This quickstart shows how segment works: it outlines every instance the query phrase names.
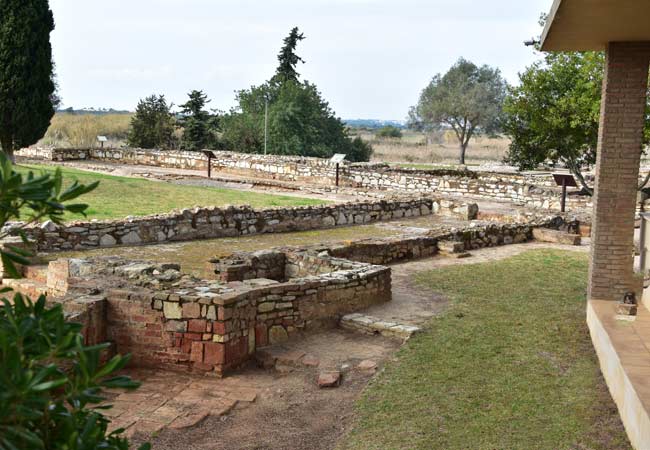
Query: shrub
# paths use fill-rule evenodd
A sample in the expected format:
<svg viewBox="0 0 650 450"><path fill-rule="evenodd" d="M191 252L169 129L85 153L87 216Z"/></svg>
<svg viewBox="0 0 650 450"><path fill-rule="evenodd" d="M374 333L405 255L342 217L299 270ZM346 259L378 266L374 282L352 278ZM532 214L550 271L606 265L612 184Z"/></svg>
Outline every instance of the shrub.
<svg viewBox="0 0 650 450"><path fill-rule="evenodd" d="M128 440L121 435L124 430L107 431L110 421L100 413L104 407L94 406L106 399L102 395L102 388L116 388L135 389L139 385L127 377L110 375L123 368L129 357L115 356L105 364L101 364L102 353L110 344L84 346L80 324L66 322L61 304L47 309L44 295L35 303L18 294L13 297L13 304L6 299L2 299L3 306L0 310L0 364L3 369L0 373L0 449L64 449L75 450L90 449L129 450ZM140 449L148 449L151 445L145 444Z"/></svg>
<svg viewBox="0 0 650 450"><path fill-rule="evenodd" d="M377 137L384 138L402 138L402 131L398 128L394 126L390 125L388 125L379 129L376 133Z"/></svg>
<svg viewBox="0 0 650 450"><path fill-rule="evenodd" d="M92 449L129 450L128 441L121 436L122 430L106 431L110 421L101 414L103 407L95 406L103 401L102 387L134 389L139 385L124 376L110 376L126 364L128 357L116 356L102 365L102 354L108 345L84 346L80 324L66 322L61 304L47 308L45 297L41 296L36 302L17 294L11 302L5 298L0 299L0 409L0 450L41 449L88 450ZM0 153L0 233L0 240L17 233L27 242L21 228L46 218L60 224L66 211L83 214L89 205L69 202L94 189L98 183L84 185L74 182L64 189L60 170L39 175L30 172L25 177L14 170L13 165L6 155ZM19 276L14 263L29 264L27 252L15 247L0 250L4 269L13 277ZM12 230L4 229L8 221L25 218L23 225ZM140 449L149 448L148 443Z"/></svg>

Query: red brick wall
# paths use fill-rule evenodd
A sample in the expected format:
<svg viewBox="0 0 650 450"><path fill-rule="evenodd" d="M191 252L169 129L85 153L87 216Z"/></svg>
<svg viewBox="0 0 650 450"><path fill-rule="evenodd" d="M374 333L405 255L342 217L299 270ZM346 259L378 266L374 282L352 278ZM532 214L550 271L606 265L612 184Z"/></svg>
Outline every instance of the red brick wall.
<svg viewBox="0 0 650 450"><path fill-rule="evenodd" d="M637 288L633 278L633 238L636 203L636 191L639 169L650 56L650 42L610 43L608 47L601 110L592 230L592 242L589 278L589 298L619 301L626 292Z"/></svg>

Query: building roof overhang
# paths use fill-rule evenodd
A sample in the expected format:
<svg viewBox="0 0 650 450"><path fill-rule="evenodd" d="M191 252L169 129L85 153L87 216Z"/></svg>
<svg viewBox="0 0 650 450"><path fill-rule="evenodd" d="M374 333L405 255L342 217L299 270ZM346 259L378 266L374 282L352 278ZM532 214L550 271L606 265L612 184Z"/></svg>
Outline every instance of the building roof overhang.
<svg viewBox="0 0 650 450"><path fill-rule="evenodd" d="M543 51L599 51L604 50L609 42L650 41L650 0L554 0L546 25L541 38L541 47Z"/></svg>

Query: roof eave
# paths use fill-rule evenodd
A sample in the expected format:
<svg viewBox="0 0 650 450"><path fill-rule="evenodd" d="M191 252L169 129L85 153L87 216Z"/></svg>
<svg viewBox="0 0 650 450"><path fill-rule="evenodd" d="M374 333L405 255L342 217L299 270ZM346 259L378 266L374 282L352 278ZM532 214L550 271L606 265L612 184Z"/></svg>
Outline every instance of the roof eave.
<svg viewBox="0 0 650 450"><path fill-rule="evenodd" d="M542 51L552 51L553 49L548 48L549 44L548 39L550 32L555 20L555 18L562 2L562 0L554 0L553 4L547 18L544 29L540 38L541 48Z"/></svg>

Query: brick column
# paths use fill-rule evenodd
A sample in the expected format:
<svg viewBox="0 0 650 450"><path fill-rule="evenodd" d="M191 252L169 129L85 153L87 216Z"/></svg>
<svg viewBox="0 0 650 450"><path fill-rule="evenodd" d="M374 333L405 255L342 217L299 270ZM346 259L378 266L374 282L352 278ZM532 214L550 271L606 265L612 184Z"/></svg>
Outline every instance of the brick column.
<svg viewBox="0 0 650 450"><path fill-rule="evenodd" d="M588 295L590 299L620 300L626 291L634 290L636 286L633 279L633 240L638 178L650 57L650 42L621 42L608 44L604 81L603 85L597 160Z"/></svg>

